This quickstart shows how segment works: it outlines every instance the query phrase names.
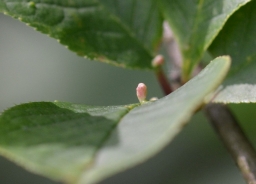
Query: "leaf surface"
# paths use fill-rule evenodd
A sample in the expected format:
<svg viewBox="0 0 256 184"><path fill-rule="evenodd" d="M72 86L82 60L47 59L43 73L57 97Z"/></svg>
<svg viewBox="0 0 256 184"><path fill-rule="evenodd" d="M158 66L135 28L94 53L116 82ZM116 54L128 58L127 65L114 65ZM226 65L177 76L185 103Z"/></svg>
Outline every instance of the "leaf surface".
<svg viewBox="0 0 256 184"><path fill-rule="evenodd" d="M183 57L183 77L185 81L188 80L195 66L200 60L207 49L224 25L225 23L232 14L243 5L249 2L249 0L160 0L161 9L163 10L164 16L168 21L172 29L180 47Z"/></svg>
<svg viewBox="0 0 256 184"><path fill-rule="evenodd" d="M165 146L182 130L193 114L208 98L204 98L217 87L225 77L230 65L230 61L229 57L219 57L214 60L202 71L198 75L183 86L169 95L155 102L146 104L138 107L132 110L124 117L103 147L99 150L95 164L87 171L83 175L79 182L79 184L96 182L112 174L133 166L146 160L161 150Z"/></svg>
<svg viewBox="0 0 256 184"><path fill-rule="evenodd" d="M124 106L114 107L96 107L59 102L35 102L33 103L19 105L12 108L3 113L0 117L0 152L5 156L15 161L32 171L49 177L53 179L71 182L75 180L83 170L91 164L97 150L125 113L129 112L129 108Z"/></svg>
<svg viewBox="0 0 256 184"><path fill-rule="evenodd" d="M229 68L230 62L229 57L219 57L212 62L198 75L183 86L169 95L161 99L154 102L149 102L138 107L136 105L108 107L97 107L58 102L37 102L19 105L12 108L4 112L0 117L0 153L10 159L32 171L56 180L64 181L68 183L95 183L109 176L122 171L146 160L158 152L172 140L182 129L186 123L197 109L205 102L205 97L211 93L221 82L225 76Z"/></svg>
<svg viewBox="0 0 256 184"><path fill-rule="evenodd" d="M231 17L209 49L213 56L221 55L226 54L231 56L232 60L232 64L231 69L227 78L220 89L220 91L214 100L215 102L232 103L245 103L256 102L256 50L255 52L256 44L256 15L255 11L256 7L256 1L252 1L243 7L239 10Z"/></svg>
<svg viewBox="0 0 256 184"><path fill-rule="evenodd" d="M161 38L162 26L162 19L154 0L141 1L131 0L121 1L123 0L36 0L32 1L24 0L0 0L0 11L24 22L33 27L37 30L50 36L56 39L71 50L82 56L124 67L148 69L151 68L151 62L152 58Z"/></svg>

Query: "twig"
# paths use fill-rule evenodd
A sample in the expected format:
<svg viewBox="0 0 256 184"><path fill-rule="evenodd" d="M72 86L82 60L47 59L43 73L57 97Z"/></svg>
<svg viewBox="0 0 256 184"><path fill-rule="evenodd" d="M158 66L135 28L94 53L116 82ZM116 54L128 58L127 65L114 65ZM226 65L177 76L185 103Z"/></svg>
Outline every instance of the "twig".
<svg viewBox="0 0 256 184"><path fill-rule="evenodd" d="M173 89L172 89L170 84L163 71L162 67L159 67L156 72L156 74L159 84L160 84L163 91L165 95L167 95L173 92Z"/></svg>
<svg viewBox="0 0 256 184"><path fill-rule="evenodd" d="M161 86L162 89L165 94L166 95L170 94L173 90L167 78L166 77L164 72L162 68L165 59L164 58L162 55L157 55L152 61L152 65L155 70L155 73L157 77L158 81Z"/></svg>
<svg viewBox="0 0 256 184"><path fill-rule="evenodd" d="M219 135L220 138L232 156L240 170L244 178L248 184L256 184L256 153L253 147L247 138L229 109L225 106L220 104L210 104L205 107L206 114L210 120L216 131Z"/></svg>
<svg viewBox="0 0 256 184"><path fill-rule="evenodd" d="M232 114L226 106L218 104L210 104L205 107L206 114L211 121L216 131L234 159L242 174L248 184L256 184L256 153L254 149L239 126L236 120ZM171 68L171 76L172 82L176 81L177 85L182 85L179 79L180 79L181 71L180 73L182 62L182 58L177 44L174 40L171 30L168 24L166 22L164 25L164 46L166 47L171 63L170 62Z"/></svg>
<svg viewBox="0 0 256 184"><path fill-rule="evenodd" d="M165 95L167 95L171 93L181 85L180 78L181 74L182 58L178 45L174 39L173 34L170 27L167 22L164 22L163 27L164 30L163 35L163 44L165 48L169 58L167 59L171 62L168 62L169 70L170 74L170 83L169 81L162 69L162 63L155 66L156 70L155 71L158 81Z"/></svg>

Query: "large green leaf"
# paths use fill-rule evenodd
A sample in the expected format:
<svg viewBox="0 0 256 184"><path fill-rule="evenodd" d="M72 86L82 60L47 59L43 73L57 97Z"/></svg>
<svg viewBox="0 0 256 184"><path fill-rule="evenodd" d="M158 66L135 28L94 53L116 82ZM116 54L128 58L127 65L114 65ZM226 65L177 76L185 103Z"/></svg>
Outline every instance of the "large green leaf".
<svg viewBox="0 0 256 184"><path fill-rule="evenodd" d="M57 102L38 102L20 105L12 108L4 112L0 117L0 153L30 170L56 180L60 180L70 183L94 183L116 173L140 163L151 157L158 152L172 140L181 130L196 110L204 103L206 98L221 82L225 76L230 66L230 61L228 57L219 57L212 62L198 75L183 86L171 94L157 101L147 103L138 107L136 105L113 107L96 107Z"/></svg>
<svg viewBox="0 0 256 184"><path fill-rule="evenodd" d="M85 169L92 163L96 152L108 135L124 115L129 111L129 107L122 106L118 107L96 107L57 102L35 102L16 106L3 113L0 119L0 152L5 156L15 161L34 172L42 174L54 179L71 182L75 180L81 173Z"/></svg>
<svg viewBox="0 0 256 184"><path fill-rule="evenodd" d="M32 1L28 0L0 0L0 11L24 22L42 32L56 39L61 43L65 45L71 50L82 56L101 61L114 64L119 66L137 68L151 68L151 61L161 36L162 28L162 20L154 0L141 1L127 0L124 1L120 0L36 0Z"/></svg>
<svg viewBox="0 0 256 184"><path fill-rule="evenodd" d="M206 50L222 28L229 17L239 8L251 0L160 0L161 7L163 11L165 17L169 22L177 40L181 50L183 57L183 80L188 80L195 66L200 60Z"/></svg>
<svg viewBox="0 0 256 184"><path fill-rule="evenodd" d="M255 51L256 45L256 1L252 1L243 7L239 10L230 18L225 26L211 46L210 49L211 53L215 56L218 55L227 54L232 57L232 67L227 79L224 82L220 91L216 97L214 101L216 102L233 103L242 103L256 102L256 49Z"/></svg>

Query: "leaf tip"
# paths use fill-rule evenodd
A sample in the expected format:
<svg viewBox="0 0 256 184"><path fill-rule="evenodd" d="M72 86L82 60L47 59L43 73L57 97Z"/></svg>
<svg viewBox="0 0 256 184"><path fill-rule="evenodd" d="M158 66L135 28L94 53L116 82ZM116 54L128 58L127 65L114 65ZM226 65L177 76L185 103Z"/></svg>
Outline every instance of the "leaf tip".
<svg viewBox="0 0 256 184"><path fill-rule="evenodd" d="M222 55L224 56L220 56L215 59L221 58L224 59L228 62L230 63L232 60L232 58L228 55Z"/></svg>
<svg viewBox="0 0 256 184"><path fill-rule="evenodd" d="M227 55L223 55L225 56L219 56L224 59L225 59L225 60L227 64L227 68L229 71L232 61L232 60L231 56Z"/></svg>

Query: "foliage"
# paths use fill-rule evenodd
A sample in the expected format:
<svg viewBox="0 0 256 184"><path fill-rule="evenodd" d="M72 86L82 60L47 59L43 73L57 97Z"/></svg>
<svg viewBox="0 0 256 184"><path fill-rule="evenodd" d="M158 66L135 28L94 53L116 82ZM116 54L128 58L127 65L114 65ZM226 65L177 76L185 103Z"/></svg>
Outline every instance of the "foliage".
<svg viewBox="0 0 256 184"><path fill-rule="evenodd" d="M255 46L256 42L255 31L255 15L256 1L242 0L208 0L204 1L176 0L169 1L165 0L156 1L150 0L145 1L127 0L36 0L32 1L24 0L0 0L0 11L24 22L35 29L56 39L71 50L81 56L127 68L147 69L157 73L157 69L152 66L151 62L159 51L162 37L162 25L164 20L168 21L173 31L183 57L182 74L182 79L185 84L167 96L156 101L130 105L118 106L90 106L61 102L35 102L19 105L6 110L0 117L0 154L10 159L31 171L48 177L54 180L69 183L93 183L138 164L148 159L158 152L178 134L196 111L210 101L225 103L255 102ZM193 71L199 64L206 52L211 54L215 59L211 62L197 75L193 77ZM222 55L230 55L233 60L229 74L230 58ZM223 84L215 91L223 80Z"/></svg>

